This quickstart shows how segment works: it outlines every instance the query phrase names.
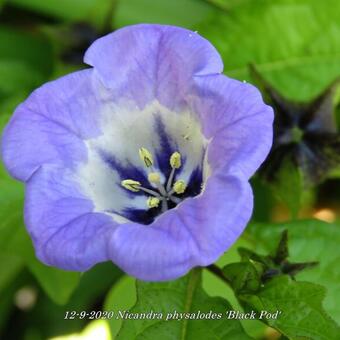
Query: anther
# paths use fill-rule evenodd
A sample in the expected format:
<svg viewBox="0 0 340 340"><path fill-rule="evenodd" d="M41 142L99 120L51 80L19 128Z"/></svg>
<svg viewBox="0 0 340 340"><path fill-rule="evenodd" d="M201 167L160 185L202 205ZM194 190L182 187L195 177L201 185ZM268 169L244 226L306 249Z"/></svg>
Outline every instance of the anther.
<svg viewBox="0 0 340 340"><path fill-rule="evenodd" d="M170 175L167 182L166 187L166 191L169 191L171 188L175 173L176 169L179 169L181 166L181 155L179 152L175 152L171 155L170 160L171 170Z"/></svg>
<svg viewBox="0 0 340 340"><path fill-rule="evenodd" d="M149 197L147 200L147 204L148 208L154 208L159 206L160 200L159 198L155 197Z"/></svg>
<svg viewBox="0 0 340 340"><path fill-rule="evenodd" d="M181 167L181 156L179 152L175 152L171 155L170 160L170 164L173 169L177 169Z"/></svg>
<svg viewBox="0 0 340 340"><path fill-rule="evenodd" d="M123 180L121 183L122 186L126 189L134 192L143 191L147 193L156 197L160 197L160 194L157 192L153 190L142 187L140 182L134 180L128 179L127 180Z"/></svg>
<svg viewBox="0 0 340 340"><path fill-rule="evenodd" d="M156 172L153 172L149 173L148 177L148 181L151 183L152 183L156 184L160 182L160 174Z"/></svg>
<svg viewBox="0 0 340 340"><path fill-rule="evenodd" d="M126 189L134 192L138 192L140 190L141 184L140 182L131 179L128 179L121 181L121 185Z"/></svg>
<svg viewBox="0 0 340 340"><path fill-rule="evenodd" d="M153 164L153 158L151 154L147 149L142 147L142 148L139 149L139 154L140 158L146 166L147 167L151 167Z"/></svg>
<svg viewBox="0 0 340 340"><path fill-rule="evenodd" d="M174 183L172 191L176 193L176 194L180 194L184 193L184 192L186 188L186 183L182 180L178 180Z"/></svg>

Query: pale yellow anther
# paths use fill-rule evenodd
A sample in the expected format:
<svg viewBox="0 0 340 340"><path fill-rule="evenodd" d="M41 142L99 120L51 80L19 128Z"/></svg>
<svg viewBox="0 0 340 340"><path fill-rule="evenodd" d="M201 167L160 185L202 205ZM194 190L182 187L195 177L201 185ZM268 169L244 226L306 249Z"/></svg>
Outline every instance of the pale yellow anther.
<svg viewBox="0 0 340 340"><path fill-rule="evenodd" d="M184 193L184 192L186 188L186 183L182 180L178 180L174 183L173 187L173 191L177 194L181 194Z"/></svg>
<svg viewBox="0 0 340 340"><path fill-rule="evenodd" d="M155 183L155 184L160 182L160 174L156 172L152 172L148 174L148 179L150 183Z"/></svg>
<svg viewBox="0 0 340 340"><path fill-rule="evenodd" d="M153 158L150 152L145 148L140 148L139 151L139 155L141 159L146 166L147 167L151 167L153 164Z"/></svg>
<svg viewBox="0 0 340 340"><path fill-rule="evenodd" d="M177 169L181 167L181 156L179 152L175 152L171 155L170 159L170 163L171 167Z"/></svg>
<svg viewBox="0 0 340 340"><path fill-rule="evenodd" d="M126 179L121 182L121 185L126 189L134 192L138 192L140 190L141 184L140 182L130 179Z"/></svg>
<svg viewBox="0 0 340 340"><path fill-rule="evenodd" d="M159 206L160 200L159 198L155 197L149 197L147 200L147 204L148 208L154 208Z"/></svg>

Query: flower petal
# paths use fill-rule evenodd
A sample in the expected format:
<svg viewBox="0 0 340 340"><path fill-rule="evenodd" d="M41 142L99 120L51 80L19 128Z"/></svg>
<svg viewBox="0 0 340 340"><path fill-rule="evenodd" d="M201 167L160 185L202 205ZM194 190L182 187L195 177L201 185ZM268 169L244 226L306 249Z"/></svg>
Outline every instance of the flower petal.
<svg viewBox="0 0 340 340"><path fill-rule="evenodd" d="M93 70L82 70L48 83L33 92L28 99L17 108L9 123L4 130L2 142L2 151L4 163L13 177L23 181L27 180L40 165L48 163L54 163L64 164L72 167L80 161L86 159L86 150L82 139L97 135L99 132L95 114L98 110L100 102L93 89Z"/></svg>
<svg viewBox="0 0 340 340"><path fill-rule="evenodd" d="M84 60L87 64L92 65L99 74L105 85L113 89L117 98L127 98L135 102L141 109L153 100L158 99L160 103L171 109L180 104L188 86L194 75L203 75L221 73L223 68L223 64L219 55L214 47L206 40L196 33L179 27L143 24L122 28L95 41L86 52Z"/></svg>
<svg viewBox="0 0 340 340"><path fill-rule="evenodd" d="M116 226L111 216L92 212L94 204L82 195L76 177L68 170L64 170L58 166L48 165L41 168L27 181L25 205L25 222L34 244L37 256L44 263L64 269L82 271L87 269L99 262L107 260L107 241Z"/></svg>
<svg viewBox="0 0 340 340"><path fill-rule="evenodd" d="M209 178L204 192L197 197L187 199L176 208L169 211L159 217L154 223L147 227L135 224L126 224L119 226L112 235L109 250L111 259L129 274L143 280L158 281L174 279L183 275L194 266L203 266L211 264L229 248L241 234L250 217L253 205L250 185L234 176L219 175Z"/></svg>
<svg viewBox="0 0 340 340"><path fill-rule="evenodd" d="M268 154L272 144L273 125L273 109L265 104L258 89L251 85L227 77L223 75L195 78L197 95L193 102L194 109L200 117L204 135L207 139L212 138L208 151L208 160L211 167L216 171L219 169L223 172L227 171L230 173L240 173L246 180L257 170Z"/></svg>

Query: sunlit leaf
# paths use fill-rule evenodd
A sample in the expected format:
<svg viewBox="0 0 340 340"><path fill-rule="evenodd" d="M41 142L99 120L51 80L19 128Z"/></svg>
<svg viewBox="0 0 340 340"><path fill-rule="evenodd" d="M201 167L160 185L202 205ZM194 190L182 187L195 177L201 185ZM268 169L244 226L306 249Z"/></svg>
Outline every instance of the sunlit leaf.
<svg viewBox="0 0 340 340"><path fill-rule="evenodd" d="M195 0L181 0L165 1L143 0L121 0L117 3L117 7L114 19L115 26L119 27L139 23L152 23L177 25L190 28L194 25L207 18L214 12L214 8L203 2Z"/></svg>
<svg viewBox="0 0 340 340"><path fill-rule="evenodd" d="M119 311L129 310L135 305L136 301L136 281L133 277L127 276L123 276L112 288L108 294L105 301L103 310L115 313L116 316ZM109 319L109 323L111 331L111 336L117 336L123 321L119 318L113 317Z"/></svg>
<svg viewBox="0 0 340 340"><path fill-rule="evenodd" d="M289 258L291 262L301 262L318 261L319 265L313 268L307 269L296 275L297 280L304 280L317 283L327 287L327 292L324 303L325 310L336 319L340 320L340 307L337 302L337 298L340 293L339 283L340 279L340 268L338 264L340 260L339 248L340 240L340 229L338 224L331 224L315 220L310 220L306 221L296 221L288 223L274 224L258 224L252 225L246 230L253 236L255 248L264 253L273 252L283 230L287 228L289 235Z"/></svg>
<svg viewBox="0 0 340 340"><path fill-rule="evenodd" d="M281 276L271 280L262 287L257 293L249 294L239 295L240 299L248 309L256 311L260 318L262 312L262 319L270 326L275 328L287 336L291 339L309 338L315 340L337 340L340 330L334 321L323 311L322 302L326 292L325 288L316 284L308 282L296 282L292 280L287 276Z"/></svg>
<svg viewBox="0 0 340 340"><path fill-rule="evenodd" d="M340 2L336 0L321 1L315 0L289 0L265 1L247 1L241 6L236 6L227 12L221 11L204 24L198 27L198 31L211 41L222 55L225 65L225 74L236 78L250 80L248 64L254 64L261 73L284 95L289 98L304 100L310 99L319 93L340 74Z"/></svg>
<svg viewBox="0 0 340 340"><path fill-rule="evenodd" d="M301 207L303 194L305 190L301 171L287 158L282 164L281 168L277 171L277 175L276 180L272 184L272 188L274 193L289 209L293 218L296 218Z"/></svg>
<svg viewBox="0 0 340 340"><path fill-rule="evenodd" d="M0 292L2 292L4 288L6 288L9 284L23 268L24 263L23 259L18 256L14 254L4 254L0 251Z"/></svg>
<svg viewBox="0 0 340 340"><path fill-rule="evenodd" d="M35 257L31 257L27 264L28 267L33 274L37 279L42 287L50 298L55 302L59 304L64 304L66 303L77 286L79 282L80 277L80 273L74 272L68 272L55 268L47 266L38 261Z"/></svg>
<svg viewBox="0 0 340 340"><path fill-rule="evenodd" d="M46 77L52 72L53 66L53 55L52 46L49 40L44 35L37 33L30 33L32 32L12 28L2 25L0 28L0 60L10 62L21 62L32 68L31 72L35 71Z"/></svg>
<svg viewBox="0 0 340 340"><path fill-rule="evenodd" d="M241 6L246 4L252 1L256 1L258 2L262 0L205 0L205 1L214 5L220 9L227 11L228 11L238 6Z"/></svg>
<svg viewBox="0 0 340 340"><path fill-rule="evenodd" d="M241 340L250 338L244 331L238 320L226 320L225 315L226 310L230 310L232 308L227 301L221 298L213 298L208 296L201 287L201 279L200 269L192 270L187 276L174 281L157 283L137 282L137 303L130 311L133 313L138 313L151 311L162 313L163 317L165 318L175 311L178 313L201 313L222 313L223 317L220 319L211 320L207 319L198 319L192 320L188 317L181 320L168 320L168 321L156 319L138 320L125 320L119 333L116 339L162 339L166 340L175 339L236 339Z"/></svg>
<svg viewBox="0 0 340 340"><path fill-rule="evenodd" d="M44 78L41 73L34 70L31 66L26 63L20 61L4 60L0 60L0 94L6 95L15 93L24 89L29 89L38 86L43 82Z"/></svg>
<svg viewBox="0 0 340 340"><path fill-rule="evenodd" d="M46 1L36 0L9 0L9 2L15 6L38 12L53 17L70 21L85 21L90 22L100 27L105 21L114 3L112 0L50 0Z"/></svg>
<svg viewBox="0 0 340 340"><path fill-rule="evenodd" d="M222 297L228 301L231 305L234 310L242 310L242 308L237 300L233 291L229 286L214 274L207 270L203 270L202 277L202 283L203 289L207 292L209 296L215 297L217 296ZM240 247L252 247L252 243L251 243L245 238L240 238L229 250L222 255L216 263L221 268L231 263L235 262L240 261L240 256L237 250ZM242 325L248 334L256 338L260 337L263 333L265 327L260 321L256 320L240 320Z"/></svg>

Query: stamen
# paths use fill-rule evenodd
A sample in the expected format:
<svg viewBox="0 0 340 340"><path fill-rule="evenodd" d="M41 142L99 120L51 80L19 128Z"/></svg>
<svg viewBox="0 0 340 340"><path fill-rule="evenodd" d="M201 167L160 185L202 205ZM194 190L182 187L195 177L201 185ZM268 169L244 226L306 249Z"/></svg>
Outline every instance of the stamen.
<svg viewBox="0 0 340 340"><path fill-rule="evenodd" d="M181 167L181 154L179 152L175 152L171 155L170 159L170 163L171 167L177 169Z"/></svg>
<svg viewBox="0 0 340 340"><path fill-rule="evenodd" d="M167 193L163 185L159 182L157 183L156 184L157 188L162 196L165 196L163 197L167 196Z"/></svg>
<svg viewBox="0 0 340 340"><path fill-rule="evenodd" d="M156 197L161 197L160 194L153 190L142 187L140 187L140 190L152 195Z"/></svg>
<svg viewBox="0 0 340 340"><path fill-rule="evenodd" d="M162 199L162 205L161 209L162 213L166 212L168 210L168 206L167 201L166 199Z"/></svg>
<svg viewBox="0 0 340 340"><path fill-rule="evenodd" d="M171 189L172 183L174 178L175 170L181 167L181 155L179 152L175 152L171 155L170 160L170 164L172 168L170 175L168 179L166 187L166 191L168 191Z"/></svg>
<svg viewBox="0 0 340 340"><path fill-rule="evenodd" d="M160 182L160 174L156 172L151 172L150 174L149 172L148 178L149 182L155 184Z"/></svg>
<svg viewBox="0 0 340 340"><path fill-rule="evenodd" d="M131 179L127 179L122 181L121 180L121 185L126 189L134 192L138 192L139 191L141 187L141 183L137 181Z"/></svg>
<svg viewBox="0 0 340 340"><path fill-rule="evenodd" d="M180 194L184 193L184 192L186 188L186 184L183 180L179 180L174 183L172 191L176 193L176 194Z"/></svg>
<svg viewBox="0 0 340 340"><path fill-rule="evenodd" d="M168 192L171 188L174 176L176 169L177 168L172 168L172 169L169 176L166 187L166 191Z"/></svg>
<svg viewBox="0 0 340 340"><path fill-rule="evenodd" d="M182 199L178 198L179 197L169 196L169 200L176 204L178 204L182 202Z"/></svg>
<svg viewBox="0 0 340 340"><path fill-rule="evenodd" d="M147 149L142 147L142 148L139 149L139 155L141 159L147 167L151 167L153 164L153 158L151 154Z"/></svg>
<svg viewBox="0 0 340 340"><path fill-rule="evenodd" d="M126 179L128 180L123 180L121 183L122 186L126 189L134 192L143 191L156 197L160 197L160 194L153 190L152 190L142 187L140 182L130 179Z"/></svg>
<svg viewBox="0 0 340 340"><path fill-rule="evenodd" d="M160 200L159 198L155 197L149 197L147 200L147 204L148 208L154 208L159 206Z"/></svg>

